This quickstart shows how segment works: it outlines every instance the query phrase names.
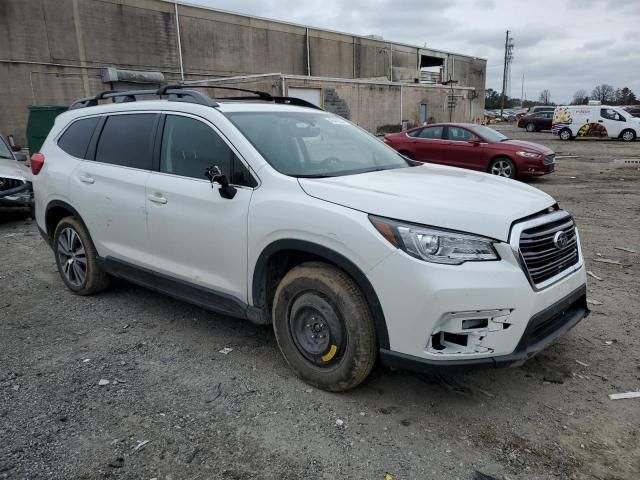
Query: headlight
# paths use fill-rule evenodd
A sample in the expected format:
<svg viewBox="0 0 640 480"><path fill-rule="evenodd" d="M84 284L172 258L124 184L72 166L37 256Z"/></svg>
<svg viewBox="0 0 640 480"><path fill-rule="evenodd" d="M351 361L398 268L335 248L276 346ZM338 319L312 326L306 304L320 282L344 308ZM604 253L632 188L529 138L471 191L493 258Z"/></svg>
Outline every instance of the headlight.
<svg viewBox="0 0 640 480"><path fill-rule="evenodd" d="M541 154L533 152L521 151L519 151L515 153L519 156L527 158L538 158L542 155Z"/></svg>
<svg viewBox="0 0 640 480"><path fill-rule="evenodd" d="M368 217L376 229L391 243L415 258L434 263L454 265L459 265L468 261L488 261L500 259L493 245L494 241L488 238L408 224L384 218L373 216Z"/></svg>

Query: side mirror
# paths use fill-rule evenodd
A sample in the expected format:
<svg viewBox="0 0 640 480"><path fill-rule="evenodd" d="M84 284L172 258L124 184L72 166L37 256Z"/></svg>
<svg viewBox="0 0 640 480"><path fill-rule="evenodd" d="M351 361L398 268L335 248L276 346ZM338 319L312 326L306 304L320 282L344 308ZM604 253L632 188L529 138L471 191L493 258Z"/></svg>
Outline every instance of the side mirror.
<svg viewBox="0 0 640 480"><path fill-rule="evenodd" d="M471 144L475 146L476 146L480 145L481 141L481 139L477 137L472 137L466 142Z"/></svg>
<svg viewBox="0 0 640 480"><path fill-rule="evenodd" d="M14 153L14 156L17 161L21 162L25 162L28 160L28 156L26 154L17 152L19 153Z"/></svg>
<svg viewBox="0 0 640 480"><path fill-rule="evenodd" d="M13 152L20 152L22 149L23 148L19 145L11 145L11 148Z"/></svg>
<svg viewBox="0 0 640 480"><path fill-rule="evenodd" d="M210 166L205 171L205 175L211 183L212 188L214 187L213 183L217 183L220 185L219 192L221 197L229 199L233 199L236 193L237 193L237 189L230 184L228 178L223 174L218 166Z"/></svg>

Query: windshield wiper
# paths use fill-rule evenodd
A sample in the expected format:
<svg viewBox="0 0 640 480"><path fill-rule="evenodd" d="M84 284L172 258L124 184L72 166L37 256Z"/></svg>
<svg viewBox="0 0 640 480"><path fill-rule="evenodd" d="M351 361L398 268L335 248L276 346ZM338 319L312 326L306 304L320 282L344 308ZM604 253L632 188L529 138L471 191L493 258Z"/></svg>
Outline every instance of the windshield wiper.
<svg viewBox="0 0 640 480"><path fill-rule="evenodd" d="M297 175L290 175L296 178L328 178L332 176L333 175L319 174L301 174Z"/></svg>

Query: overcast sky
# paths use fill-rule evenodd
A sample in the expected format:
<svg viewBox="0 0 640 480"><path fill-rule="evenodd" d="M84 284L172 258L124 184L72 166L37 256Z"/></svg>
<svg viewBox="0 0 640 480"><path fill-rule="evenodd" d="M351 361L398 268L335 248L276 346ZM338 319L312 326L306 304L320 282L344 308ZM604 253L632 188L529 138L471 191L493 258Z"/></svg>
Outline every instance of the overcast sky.
<svg viewBox="0 0 640 480"><path fill-rule="evenodd" d="M570 100L576 90L582 88L590 92L596 84L605 83L618 87L628 86L640 97L640 0L343 0L184 0L189 3L362 35L377 34L389 40L430 47L488 59L487 72L487 87L501 90L505 30L512 30L515 43L511 92L512 97L520 97L522 76L525 75L525 91L527 99L536 99L542 90L550 89L553 102L561 103Z"/></svg>

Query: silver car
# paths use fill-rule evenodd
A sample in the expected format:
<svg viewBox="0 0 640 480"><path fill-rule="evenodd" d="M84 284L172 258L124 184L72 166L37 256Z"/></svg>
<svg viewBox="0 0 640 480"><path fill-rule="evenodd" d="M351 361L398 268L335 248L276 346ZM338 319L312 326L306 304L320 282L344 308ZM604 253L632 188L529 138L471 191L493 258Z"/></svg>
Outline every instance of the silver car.
<svg viewBox="0 0 640 480"><path fill-rule="evenodd" d="M4 137L0 135L0 212L5 212L8 210L21 210L28 214L32 214L33 204L33 195L31 183L31 173L27 164L28 156L23 153L14 151Z"/></svg>

